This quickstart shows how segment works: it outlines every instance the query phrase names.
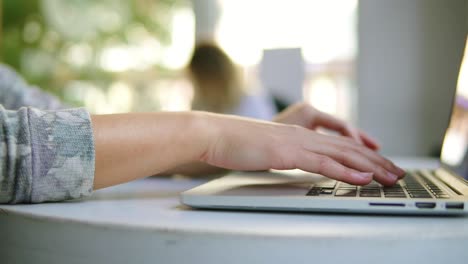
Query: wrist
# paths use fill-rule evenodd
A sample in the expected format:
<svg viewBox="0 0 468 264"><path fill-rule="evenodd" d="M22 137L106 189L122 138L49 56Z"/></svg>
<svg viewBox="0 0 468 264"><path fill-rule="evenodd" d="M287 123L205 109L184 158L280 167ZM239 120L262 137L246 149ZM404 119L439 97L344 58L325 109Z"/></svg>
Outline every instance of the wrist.
<svg viewBox="0 0 468 264"><path fill-rule="evenodd" d="M188 112L188 124L189 129L185 132L188 146L190 146L192 150L194 150L190 161L202 161L204 157L209 150L211 146L218 136L219 132L217 127L215 118L216 114L198 111Z"/></svg>

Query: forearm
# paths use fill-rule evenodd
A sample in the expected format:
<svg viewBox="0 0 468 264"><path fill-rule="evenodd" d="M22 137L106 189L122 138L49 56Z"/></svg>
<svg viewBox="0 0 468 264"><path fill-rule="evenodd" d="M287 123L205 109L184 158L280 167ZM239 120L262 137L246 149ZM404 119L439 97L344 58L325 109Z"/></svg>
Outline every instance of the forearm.
<svg viewBox="0 0 468 264"><path fill-rule="evenodd" d="M164 172L181 165L197 161L206 149L209 136L209 131L204 123L203 113L191 112L180 112L176 113L164 113L100 115L92 116L93 129L96 156L95 165L94 189L101 188Z"/></svg>

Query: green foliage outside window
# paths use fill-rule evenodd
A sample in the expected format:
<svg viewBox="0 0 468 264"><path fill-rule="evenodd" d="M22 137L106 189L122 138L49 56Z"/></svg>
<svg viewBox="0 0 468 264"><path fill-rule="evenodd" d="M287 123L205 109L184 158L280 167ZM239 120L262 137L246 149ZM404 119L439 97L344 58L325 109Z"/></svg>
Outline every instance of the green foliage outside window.
<svg viewBox="0 0 468 264"><path fill-rule="evenodd" d="M138 41L142 35L152 36L161 47L170 44L170 27L172 12L175 8L186 5L187 1L179 0L64 0L2 0L2 9L1 58L3 62L15 68L30 82L62 98L73 104L82 104L83 102L64 97L64 87L71 80L86 80L96 84L104 90L121 72L110 71L103 67L99 57L105 49L114 46L126 46ZM160 72L169 71L156 61L150 67Z"/></svg>

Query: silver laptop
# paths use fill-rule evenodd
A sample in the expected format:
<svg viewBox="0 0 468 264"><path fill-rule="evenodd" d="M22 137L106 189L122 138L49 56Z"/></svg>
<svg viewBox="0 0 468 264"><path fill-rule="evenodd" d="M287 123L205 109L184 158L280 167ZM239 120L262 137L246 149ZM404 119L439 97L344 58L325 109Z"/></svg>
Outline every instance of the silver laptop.
<svg viewBox="0 0 468 264"><path fill-rule="evenodd" d="M408 170L404 179L400 180L393 187L385 187L375 182L365 186L356 186L326 178L320 175L299 171L235 172L182 193L180 197L183 204L197 208L247 210L291 211L312 212L380 213L391 214L430 214L449 215L468 214L468 58L468 54L466 50L453 102L451 120L445 134L440 162L440 168L435 169L426 169Z"/></svg>

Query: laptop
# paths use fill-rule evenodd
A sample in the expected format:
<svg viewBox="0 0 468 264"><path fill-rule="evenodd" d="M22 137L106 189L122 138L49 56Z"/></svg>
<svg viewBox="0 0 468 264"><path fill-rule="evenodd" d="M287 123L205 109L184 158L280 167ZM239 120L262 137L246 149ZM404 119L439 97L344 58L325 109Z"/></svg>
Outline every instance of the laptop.
<svg viewBox="0 0 468 264"><path fill-rule="evenodd" d="M445 134L440 160L440 167L436 169L417 169L407 170L406 176L391 187L385 187L376 182L372 182L365 186L356 186L330 179L320 175L301 171L233 172L225 176L181 193L180 199L183 204L196 208L242 210L289 211L304 212L362 213L373 214L421 214L444 215L461 215L468 214L468 48L466 48L453 101L450 122Z"/></svg>

